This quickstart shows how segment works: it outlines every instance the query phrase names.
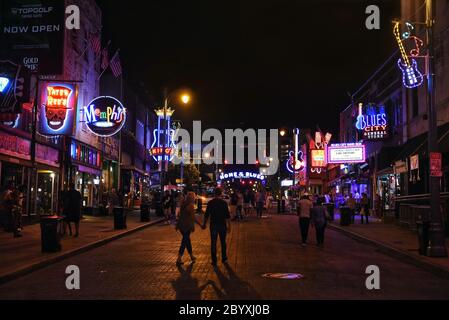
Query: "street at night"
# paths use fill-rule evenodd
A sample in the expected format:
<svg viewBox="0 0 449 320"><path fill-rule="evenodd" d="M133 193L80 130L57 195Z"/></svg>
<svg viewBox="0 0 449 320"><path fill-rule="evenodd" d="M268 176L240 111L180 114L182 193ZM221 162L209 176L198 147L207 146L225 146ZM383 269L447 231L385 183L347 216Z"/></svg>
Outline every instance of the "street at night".
<svg viewBox="0 0 449 320"><path fill-rule="evenodd" d="M297 220L294 216L281 217L274 215L259 221L253 217L245 222L233 224L229 240L229 263L225 265L219 263L216 269L211 267L209 259L208 231L196 230L192 237L197 263L191 264L187 259L185 265L176 267L177 245L180 239L171 226L157 225L104 246L48 267L2 286L0 299L21 299L29 297L36 299L148 299L165 300L180 299L184 300L217 299L238 300L273 299L277 300L304 299L449 299L449 280L440 278L418 268L384 255L371 246L362 244L332 230L328 231L326 248L315 247L313 238L310 247L298 247ZM365 286L365 269L374 262L382 271L381 290L369 292ZM65 270L68 265L78 265L81 271L81 290L70 292L65 287ZM290 280L263 278L266 273L299 273L305 277L298 280Z"/></svg>
<svg viewBox="0 0 449 320"><path fill-rule="evenodd" d="M0 304L57 302L63 304L106 303L126 311L125 302L166 314L167 319L233 318L276 319L282 310L300 317L309 309L319 316L345 306L343 301L368 303L367 312L384 310L369 304L412 301L409 311L425 310L413 304L421 299L434 305L449 299L449 1L445 0L181 0L121 1L103 0L0 0Z"/></svg>

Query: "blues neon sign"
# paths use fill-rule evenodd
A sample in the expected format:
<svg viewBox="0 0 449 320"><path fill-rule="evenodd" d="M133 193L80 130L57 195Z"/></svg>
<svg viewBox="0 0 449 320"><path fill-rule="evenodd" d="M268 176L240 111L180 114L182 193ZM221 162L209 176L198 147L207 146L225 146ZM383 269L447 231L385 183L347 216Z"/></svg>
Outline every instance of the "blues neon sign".
<svg viewBox="0 0 449 320"><path fill-rule="evenodd" d="M368 140L381 139L388 137L388 125L387 116L385 112L385 107L381 106L377 108L372 105L368 105L367 112L366 114L363 114L363 104L359 104L359 114L357 118L356 124L356 128L361 131L363 131L363 138Z"/></svg>
<svg viewBox="0 0 449 320"><path fill-rule="evenodd" d="M233 179L254 179L263 181L265 180L265 176L257 173L247 172L233 172L231 173L222 173L220 176L220 180Z"/></svg>

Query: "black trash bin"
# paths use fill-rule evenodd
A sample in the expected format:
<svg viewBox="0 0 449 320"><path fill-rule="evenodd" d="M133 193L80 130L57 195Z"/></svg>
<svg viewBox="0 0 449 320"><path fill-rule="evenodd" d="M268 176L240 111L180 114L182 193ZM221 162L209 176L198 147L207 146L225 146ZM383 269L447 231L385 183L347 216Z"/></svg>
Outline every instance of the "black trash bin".
<svg viewBox="0 0 449 320"><path fill-rule="evenodd" d="M429 243L429 239L430 217L430 206L411 206L412 213L416 218L417 232L418 236L419 252L420 255L427 255L427 250Z"/></svg>
<svg viewBox="0 0 449 320"><path fill-rule="evenodd" d="M341 207L340 208L340 225L343 226L349 226L351 223L351 210L349 207L345 206Z"/></svg>
<svg viewBox="0 0 449 320"><path fill-rule="evenodd" d="M127 228L126 219L126 215L125 211L123 207L114 207L113 214L114 212L114 229L117 230L125 229Z"/></svg>
<svg viewBox="0 0 449 320"><path fill-rule="evenodd" d="M60 225L63 219L58 216L43 216L40 218L41 238L41 246L42 252L49 253L53 252L57 252L61 250L61 245L60 240L61 238L59 230Z"/></svg>
<svg viewBox="0 0 449 320"><path fill-rule="evenodd" d="M279 215L281 212L281 200L278 199L277 202L277 211Z"/></svg>
<svg viewBox="0 0 449 320"><path fill-rule="evenodd" d="M150 206L146 203L142 203L140 207L141 218L141 222L149 222L150 220Z"/></svg>

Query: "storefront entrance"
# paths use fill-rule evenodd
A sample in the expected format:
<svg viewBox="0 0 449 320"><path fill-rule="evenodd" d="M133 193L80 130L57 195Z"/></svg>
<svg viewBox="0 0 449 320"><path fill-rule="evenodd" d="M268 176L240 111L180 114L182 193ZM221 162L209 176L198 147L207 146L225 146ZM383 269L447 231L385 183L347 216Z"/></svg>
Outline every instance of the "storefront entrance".
<svg viewBox="0 0 449 320"><path fill-rule="evenodd" d="M48 215L56 213L57 209L57 194L56 190L58 190L58 176L55 172L51 171L42 171L37 172L37 189L36 195L35 208L34 212L38 213L40 215Z"/></svg>

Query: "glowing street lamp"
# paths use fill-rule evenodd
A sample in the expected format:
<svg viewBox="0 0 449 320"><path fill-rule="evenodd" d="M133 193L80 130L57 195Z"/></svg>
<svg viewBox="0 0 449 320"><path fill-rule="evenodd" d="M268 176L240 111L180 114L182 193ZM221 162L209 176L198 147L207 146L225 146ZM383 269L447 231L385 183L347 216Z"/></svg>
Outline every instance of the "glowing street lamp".
<svg viewBox="0 0 449 320"><path fill-rule="evenodd" d="M286 134L286 132L283 128L280 132L281 137L284 137Z"/></svg>
<svg viewBox="0 0 449 320"><path fill-rule="evenodd" d="M181 96L181 100L184 104L188 104L189 103L191 99L190 95L186 94L184 94Z"/></svg>

